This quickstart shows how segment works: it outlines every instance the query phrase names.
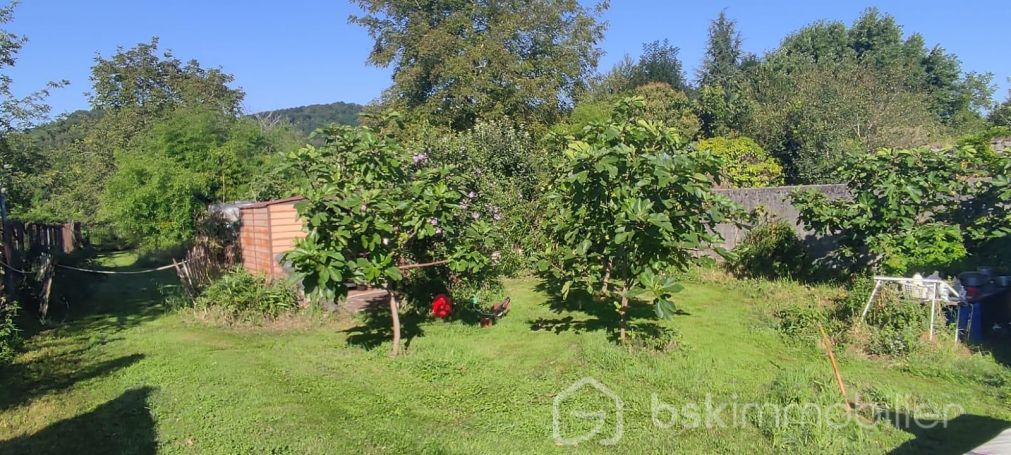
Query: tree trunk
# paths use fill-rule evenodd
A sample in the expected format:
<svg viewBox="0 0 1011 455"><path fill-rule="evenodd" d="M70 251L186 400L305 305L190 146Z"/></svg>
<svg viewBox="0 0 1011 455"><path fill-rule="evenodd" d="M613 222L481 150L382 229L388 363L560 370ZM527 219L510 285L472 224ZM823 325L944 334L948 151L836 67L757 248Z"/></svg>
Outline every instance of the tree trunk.
<svg viewBox="0 0 1011 455"><path fill-rule="evenodd" d="M626 334L627 328L626 319L626 315L629 305L627 294L628 285L626 279L626 284L622 285L621 305L619 311L619 340L622 345L624 345L626 341Z"/></svg>
<svg viewBox="0 0 1011 455"><path fill-rule="evenodd" d="M393 291L389 289L389 302L392 322L393 342L391 356L397 356L400 354L401 334L401 330L399 316L399 306Z"/></svg>

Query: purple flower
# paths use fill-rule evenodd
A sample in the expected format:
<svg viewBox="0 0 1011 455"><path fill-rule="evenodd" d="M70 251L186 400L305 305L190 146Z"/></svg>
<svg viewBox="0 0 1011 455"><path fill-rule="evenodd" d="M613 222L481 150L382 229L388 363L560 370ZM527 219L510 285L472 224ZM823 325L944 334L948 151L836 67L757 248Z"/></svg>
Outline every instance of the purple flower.
<svg viewBox="0 0 1011 455"><path fill-rule="evenodd" d="M463 210L467 210L469 207L469 202L465 201L461 203L461 207Z"/></svg>
<svg viewBox="0 0 1011 455"><path fill-rule="evenodd" d="M418 153L420 154L413 155L412 159L415 164L418 164L423 162L427 160L427 155L423 153Z"/></svg>
<svg viewBox="0 0 1011 455"><path fill-rule="evenodd" d="M434 225L432 226L437 226L439 222L438 219L433 217L428 220L429 224Z"/></svg>
<svg viewBox="0 0 1011 455"><path fill-rule="evenodd" d="M471 215L471 217L475 220L479 219L480 218L480 214L477 212L472 212Z"/></svg>
<svg viewBox="0 0 1011 455"><path fill-rule="evenodd" d="M443 231L441 228L436 228L435 230L435 234L437 235L441 235Z"/></svg>
<svg viewBox="0 0 1011 455"><path fill-rule="evenodd" d="M476 198L476 194L474 191L470 191L467 195L468 199L472 199Z"/></svg>
<svg viewBox="0 0 1011 455"><path fill-rule="evenodd" d="M496 221L502 220L501 219L501 215L497 212L496 211L493 215L493 219Z"/></svg>

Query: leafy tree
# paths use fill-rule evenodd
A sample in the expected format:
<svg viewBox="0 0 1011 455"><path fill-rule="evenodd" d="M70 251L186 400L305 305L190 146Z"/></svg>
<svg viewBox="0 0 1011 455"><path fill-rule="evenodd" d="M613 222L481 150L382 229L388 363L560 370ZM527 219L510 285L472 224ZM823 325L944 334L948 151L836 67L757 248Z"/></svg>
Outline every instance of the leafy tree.
<svg viewBox="0 0 1011 455"><path fill-rule="evenodd" d="M684 140L691 140L699 134L701 123L695 112L691 101L685 92L675 90L670 86L664 83L651 83L637 87L633 92L633 95L643 97L645 104L641 115L645 119L674 128Z"/></svg>
<svg viewBox="0 0 1011 455"><path fill-rule="evenodd" d="M37 150L26 146L30 143L24 132L49 112L49 106L44 102L51 90L66 85L66 81L50 82L43 88L24 97L18 97L12 92L13 78L9 73L16 64L18 55L28 39L6 29L13 20L17 2L12 2L0 8L0 39L0 109L0 210L17 212L29 203L32 193L32 188L39 184L39 178L36 174L44 160Z"/></svg>
<svg viewBox="0 0 1011 455"><path fill-rule="evenodd" d="M840 181L835 169L849 153L866 153L884 147L917 147L936 142L943 134L942 127L930 110L930 98L925 92L903 88L904 73L875 70L866 63L851 62L828 65L809 64L795 67L789 75L780 74L768 66L754 69L752 93L755 101L752 116L753 122L743 133L754 138L783 162L790 183L807 183Z"/></svg>
<svg viewBox="0 0 1011 455"><path fill-rule="evenodd" d="M1009 94L1005 101L1004 101L993 108L988 117L989 122L994 126L1001 127L1011 127L1011 90L1009 90Z"/></svg>
<svg viewBox="0 0 1011 455"><path fill-rule="evenodd" d="M969 169L977 169L978 157L971 148L940 150L922 148L907 150L883 149L877 152L851 155L837 171L850 190L852 198L830 200L822 193L810 190L796 192L791 197L800 214L800 218L807 228L820 233L837 235L840 243L839 256L858 266L868 265L892 273L905 273L911 270L929 271L935 267L944 267L964 257L967 253L964 243L965 232L957 220L961 217L960 205L965 195L970 194Z"/></svg>
<svg viewBox="0 0 1011 455"><path fill-rule="evenodd" d="M93 108L97 110L118 110L134 108L146 112L159 112L181 105L201 105L207 107L212 105L225 113L235 115L239 113L244 95L241 90L228 87L234 80L233 76L216 69L205 69L194 59L185 64L174 56L171 51L164 51L161 56L157 55L159 40L154 36L149 43L141 43L130 49L118 48L116 53L108 58L100 56L96 57L91 76L93 91L90 96Z"/></svg>
<svg viewBox="0 0 1011 455"><path fill-rule="evenodd" d="M110 57L97 56L92 71L91 79L94 85L91 95L92 109L88 114L74 115L48 126L43 131L55 131L54 136L46 137L48 133L40 132L34 147L48 165L35 170L40 180L34 185L30 200L21 210L28 217L36 220L99 222L103 213L110 214L114 211L101 210L102 204L112 202L110 198L102 199L109 179L117 170L118 159L148 145L148 131L178 110L202 110L225 119L236 117L243 97L241 90L228 87L233 77L217 69L204 69L195 61L184 63L167 51L159 54L157 38L153 38L150 43L142 43L130 49L120 49Z"/></svg>
<svg viewBox="0 0 1011 455"><path fill-rule="evenodd" d="M928 50L920 34L913 34L904 40L901 26L889 15L884 15L874 8L869 8L848 28L840 22L820 22L804 28L786 38L778 49L766 59L778 70L789 73L812 64L823 67L858 63L866 71L891 75L901 75L897 87L905 91L925 94L929 100L930 110L941 123L957 129L966 129L979 119L978 108L987 104L992 92L988 75L969 73L963 75L957 56L945 52L939 47Z"/></svg>
<svg viewBox="0 0 1011 455"><path fill-rule="evenodd" d="M629 300L650 292L654 298L654 307L658 317L669 318L674 314L673 294L682 289L668 272L683 269L698 259L695 253L720 239L713 229L716 224L737 213L735 205L710 191L719 180L721 161L709 152L689 149L673 129L639 118L645 103L641 97L623 100L610 123L590 124L578 139L570 141L560 160L547 196L551 221L548 225L550 243L537 268L560 282L563 296L575 288L592 293L598 289L614 303L621 320L619 336L624 343ZM612 285L609 281L612 275L618 280Z"/></svg>
<svg viewBox="0 0 1011 455"><path fill-rule="evenodd" d="M638 96L643 98L645 104L640 115L643 119L665 124L675 129L683 140L692 140L699 135L701 127L700 119L696 114L696 106L686 93L672 89L667 83L652 82L634 88L624 95ZM563 136L577 136L583 128L594 122L607 122L614 114L616 104L623 95L615 95L587 99L578 103L567 118L554 126L553 131Z"/></svg>
<svg viewBox="0 0 1011 455"><path fill-rule="evenodd" d="M731 138L723 137L718 137L699 141L696 145L697 149L705 150L721 158L724 164L722 175L722 179L728 186L741 188L774 186L783 184L783 172L782 167L776 159L770 155L753 140L746 137Z"/></svg>
<svg viewBox="0 0 1011 455"><path fill-rule="evenodd" d="M442 276L452 290L494 279L497 237L490 208L451 166L434 164L422 153L411 155L392 135L367 128L331 127L324 147L318 148L310 145L288 155L290 164L306 173L308 184L301 190L307 200L296 207L308 233L287 256L302 279L306 292L315 298L333 299L346 296L348 282L371 285L391 290L390 306L393 332L393 356L400 352L400 330L397 294L406 291L407 279L400 266L447 261L449 273Z"/></svg>
<svg viewBox="0 0 1011 455"><path fill-rule="evenodd" d="M193 236L195 216L213 202L230 201L247 197L251 192L250 183L265 169L270 168L272 158L279 156L277 146L262 131L257 123L250 119L239 120L212 107L210 110L198 108L178 109L165 116L134 142L134 146L116 151L116 169L109 178L101 198L104 218L113 222L124 234L144 247L164 247L184 242Z"/></svg>
<svg viewBox="0 0 1011 455"><path fill-rule="evenodd" d="M638 61L629 71L627 89L633 89L651 83L661 83L666 84L676 91L685 91L689 89L681 62L678 57L680 49L672 45L665 38L662 42L658 40L643 44L643 51Z"/></svg>
<svg viewBox="0 0 1011 455"><path fill-rule="evenodd" d="M600 52L595 45L602 37L603 25L596 19L606 5L599 5L591 11L575 0L551 0L491 2L462 2L451 0L355 0L365 14L350 17L351 22L365 27L375 41L368 63L383 67L393 67L393 85L386 93L382 104L416 112L434 124L465 130L481 119L508 119L528 125L545 125L553 123L596 65Z"/></svg>

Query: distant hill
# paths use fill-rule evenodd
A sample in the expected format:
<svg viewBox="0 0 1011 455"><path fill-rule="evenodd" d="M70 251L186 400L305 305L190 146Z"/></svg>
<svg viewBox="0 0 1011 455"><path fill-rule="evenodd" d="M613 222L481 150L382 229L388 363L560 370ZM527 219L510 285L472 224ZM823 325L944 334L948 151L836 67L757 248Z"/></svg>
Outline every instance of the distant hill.
<svg viewBox="0 0 1011 455"><path fill-rule="evenodd" d="M337 102L328 104L318 104L268 111L252 114L253 117L264 119L281 119L289 121L295 128L307 135L316 129L331 123L346 125L358 125L358 115L364 106L353 103Z"/></svg>

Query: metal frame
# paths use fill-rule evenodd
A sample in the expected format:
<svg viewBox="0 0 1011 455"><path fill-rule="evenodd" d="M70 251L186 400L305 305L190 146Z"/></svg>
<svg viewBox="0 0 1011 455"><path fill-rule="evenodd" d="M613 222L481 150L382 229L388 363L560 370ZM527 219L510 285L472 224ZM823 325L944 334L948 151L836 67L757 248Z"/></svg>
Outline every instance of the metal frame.
<svg viewBox="0 0 1011 455"><path fill-rule="evenodd" d="M861 320L864 320L879 290L883 284L891 282L906 286L916 286L924 289L929 295L926 299L930 300L930 309L931 311L929 333L929 339L933 341L935 328L935 321L937 310L937 305L942 291L947 291L949 295L960 296L959 292L950 286L946 281L938 279L874 276L875 285L863 310L861 316ZM957 323L956 325L956 340L957 338Z"/></svg>

